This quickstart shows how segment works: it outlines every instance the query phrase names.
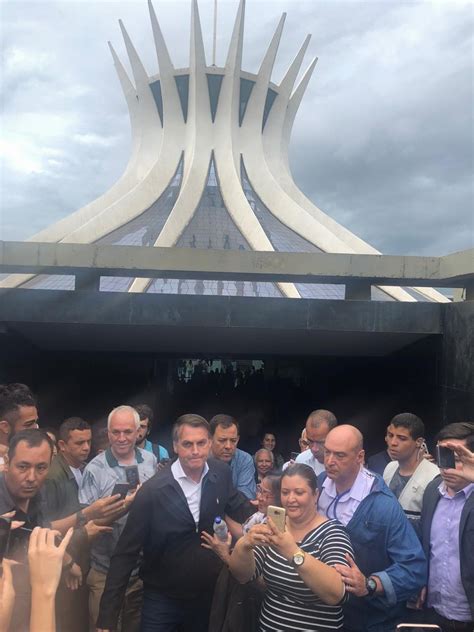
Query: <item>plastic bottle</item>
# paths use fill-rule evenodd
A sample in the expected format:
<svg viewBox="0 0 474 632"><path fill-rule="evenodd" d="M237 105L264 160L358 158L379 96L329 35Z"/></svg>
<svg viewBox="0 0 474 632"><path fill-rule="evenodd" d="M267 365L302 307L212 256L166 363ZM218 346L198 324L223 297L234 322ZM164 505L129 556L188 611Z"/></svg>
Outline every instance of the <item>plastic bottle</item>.
<svg viewBox="0 0 474 632"><path fill-rule="evenodd" d="M220 541L226 542L228 535L228 530L227 525L223 519L219 516L217 516L214 521L213 525L213 529L215 534Z"/></svg>

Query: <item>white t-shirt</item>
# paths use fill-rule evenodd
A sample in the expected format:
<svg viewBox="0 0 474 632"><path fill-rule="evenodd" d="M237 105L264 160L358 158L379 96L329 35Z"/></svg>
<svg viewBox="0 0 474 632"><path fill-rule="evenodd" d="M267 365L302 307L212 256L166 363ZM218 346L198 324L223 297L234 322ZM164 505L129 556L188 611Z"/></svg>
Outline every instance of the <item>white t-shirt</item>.
<svg viewBox="0 0 474 632"><path fill-rule="evenodd" d="M295 461L297 463L303 463L312 467L315 472L317 476L325 471L324 465L319 462L314 456L311 451L311 449L308 449L303 452L299 454Z"/></svg>

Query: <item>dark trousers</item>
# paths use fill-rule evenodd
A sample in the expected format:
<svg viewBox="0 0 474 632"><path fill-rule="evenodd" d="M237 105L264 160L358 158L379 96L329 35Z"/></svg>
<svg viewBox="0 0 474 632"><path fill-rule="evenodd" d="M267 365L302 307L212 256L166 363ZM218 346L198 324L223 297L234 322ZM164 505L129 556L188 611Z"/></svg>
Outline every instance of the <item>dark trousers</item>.
<svg viewBox="0 0 474 632"><path fill-rule="evenodd" d="M449 620L444 617L440 615L432 608L431 608L426 611L426 621L430 623L439 625L444 632L474 632L474 622L464 622Z"/></svg>
<svg viewBox="0 0 474 632"><path fill-rule="evenodd" d="M140 632L207 632L211 602L208 595L203 595L198 598L187 600L175 599L156 592L145 589Z"/></svg>

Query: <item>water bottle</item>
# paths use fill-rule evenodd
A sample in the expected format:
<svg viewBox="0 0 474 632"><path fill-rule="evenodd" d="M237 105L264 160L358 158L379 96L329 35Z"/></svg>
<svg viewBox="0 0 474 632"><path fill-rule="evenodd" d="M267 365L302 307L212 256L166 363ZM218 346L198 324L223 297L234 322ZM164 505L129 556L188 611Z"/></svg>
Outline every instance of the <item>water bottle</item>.
<svg viewBox="0 0 474 632"><path fill-rule="evenodd" d="M213 529L215 534L220 541L227 542L228 531L227 524L221 517L217 516L214 521L213 525Z"/></svg>

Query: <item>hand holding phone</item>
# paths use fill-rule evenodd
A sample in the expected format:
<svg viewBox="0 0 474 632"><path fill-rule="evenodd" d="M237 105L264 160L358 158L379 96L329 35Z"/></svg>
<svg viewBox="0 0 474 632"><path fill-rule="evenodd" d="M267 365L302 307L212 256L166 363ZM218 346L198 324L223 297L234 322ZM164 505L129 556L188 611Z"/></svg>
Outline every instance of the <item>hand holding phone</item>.
<svg viewBox="0 0 474 632"><path fill-rule="evenodd" d="M137 464L136 465L128 466L124 468L127 481L130 485L130 489L135 489L140 483L139 473Z"/></svg>
<svg viewBox="0 0 474 632"><path fill-rule="evenodd" d="M439 468L444 469L455 469L455 459L454 452L449 448L438 445L436 447L437 463Z"/></svg>
<svg viewBox="0 0 474 632"><path fill-rule="evenodd" d="M117 494L119 494L122 500L123 499L124 499L130 490L131 488L129 483L128 482L126 483L116 483L114 487L111 495L113 496Z"/></svg>
<svg viewBox="0 0 474 632"><path fill-rule="evenodd" d="M286 511L284 508L270 505L267 509L267 517L271 518L279 532L283 533L285 530L286 515Z"/></svg>

